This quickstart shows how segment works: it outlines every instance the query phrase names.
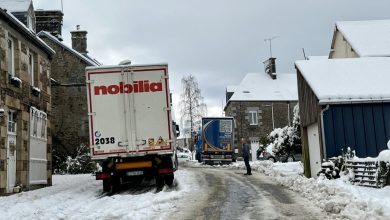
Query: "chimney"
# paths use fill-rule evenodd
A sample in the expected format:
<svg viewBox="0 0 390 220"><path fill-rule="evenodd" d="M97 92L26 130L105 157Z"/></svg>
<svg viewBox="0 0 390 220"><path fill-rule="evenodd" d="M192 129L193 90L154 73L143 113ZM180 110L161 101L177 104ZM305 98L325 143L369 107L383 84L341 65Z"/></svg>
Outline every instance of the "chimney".
<svg viewBox="0 0 390 220"><path fill-rule="evenodd" d="M87 48L87 31L80 30L80 25L77 25L76 27L76 31L71 31L72 47L74 49L82 54L86 54L88 53Z"/></svg>
<svg viewBox="0 0 390 220"><path fill-rule="evenodd" d="M275 63L276 58L272 58L272 57L267 60L263 62L265 70L265 73L269 74L272 79L276 79L277 78L276 71L276 61Z"/></svg>
<svg viewBox="0 0 390 220"><path fill-rule="evenodd" d="M61 41L63 40L61 34L62 36L63 15L64 15L61 11L55 10L43 10L39 9L35 11L36 27L36 33L38 33L41 31L46 31L50 33Z"/></svg>

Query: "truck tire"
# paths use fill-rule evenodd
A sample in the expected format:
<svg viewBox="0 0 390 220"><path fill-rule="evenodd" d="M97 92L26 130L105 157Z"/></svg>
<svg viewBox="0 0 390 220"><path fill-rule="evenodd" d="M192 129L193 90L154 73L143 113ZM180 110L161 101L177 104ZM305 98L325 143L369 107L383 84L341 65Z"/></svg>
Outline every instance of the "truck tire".
<svg viewBox="0 0 390 220"><path fill-rule="evenodd" d="M171 175L166 175L164 178L165 184L168 186L172 186L173 184L174 178L174 174L169 174Z"/></svg>
<svg viewBox="0 0 390 220"><path fill-rule="evenodd" d="M161 176L156 176L155 178L156 182L156 186L159 188L162 188L164 185L164 178Z"/></svg>
<svg viewBox="0 0 390 220"><path fill-rule="evenodd" d="M111 182L110 184L109 180L103 180L103 191L106 192L111 192L112 187L111 186Z"/></svg>

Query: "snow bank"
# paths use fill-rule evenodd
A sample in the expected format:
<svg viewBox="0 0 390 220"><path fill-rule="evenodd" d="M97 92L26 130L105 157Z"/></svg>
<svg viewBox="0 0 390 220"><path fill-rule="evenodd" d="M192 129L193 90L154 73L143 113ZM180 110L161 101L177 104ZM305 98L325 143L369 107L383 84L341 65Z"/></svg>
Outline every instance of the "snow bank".
<svg viewBox="0 0 390 220"><path fill-rule="evenodd" d="M390 162L390 150L384 150L380 152L378 156L378 159L379 161Z"/></svg>
<svg viewBox="0 0 390 220"><path fill-rule="evenodd" d="M351 184L346 176L336 180L329 180L325 178L309 179L303 176L303 167L300 162L284 163L273 163L269 161L256 161L251 163L252 170L265 174L275 181L283 185L300 194L327 212L334 218L351 219L390 219L390 186L380 189L357 186ZM229 166L213 166L216 167L227 167L231 169L245 169L244 162L236 162Z"/></svg>
<svg viewBox="0 0 390 220"><path fill-rule="evenodd" d="M0 198L0 211L1 215L0 219L170 219L173 213L177 212L178 203L190 193L199 193L199 186L192 183L197 181L192 173L184 170L178 170L175 174L175 178L178 183L176 187L170 188L165 187L161 192L156 193L154 186L142 192L127 191L111 196L103 196L101 181L97 181L94 176L88 175L53 175L53 186Z"/></svg>

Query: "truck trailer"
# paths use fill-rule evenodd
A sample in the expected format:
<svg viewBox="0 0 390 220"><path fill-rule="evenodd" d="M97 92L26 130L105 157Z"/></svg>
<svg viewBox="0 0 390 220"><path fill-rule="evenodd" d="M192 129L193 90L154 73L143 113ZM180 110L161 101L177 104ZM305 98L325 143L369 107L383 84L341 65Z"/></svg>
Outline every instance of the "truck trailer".
<svg viewBox="0 0 390 220"><path fill-rule="evenodd" d="M201 140L201 160L206 164L229 164L233 161L234 141L234 119L231 117L202 117Z"/></svg>
<svg viewBox="0 0 390 220"><path fill-rule="evenodd" d="M107 192L114 192L122 184L146 178L155 179L158 186L173 185L174 171L178 168L175 143L178 127L172 119L171 112L171 104L168 75L168 64L157 64L155 65L125 65L90 67L86 68L90 146L91 159L101 164L102 169L96 175L96 180L103 180L103 190Z"/></svg>

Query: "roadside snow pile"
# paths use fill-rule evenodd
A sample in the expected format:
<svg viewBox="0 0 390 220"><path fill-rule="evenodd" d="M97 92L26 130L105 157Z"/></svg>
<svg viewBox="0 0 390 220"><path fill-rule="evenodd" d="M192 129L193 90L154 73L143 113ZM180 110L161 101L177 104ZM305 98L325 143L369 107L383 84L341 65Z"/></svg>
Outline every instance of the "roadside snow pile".
<svg viewBox="0 0 390 220"><path fill-rule="evenodd" d="M175 173L175 177L179 183L176 187L170 188L165 187L161 192L156 193L154 187L147 188L146 190L137 191L131 190L110 196L105 196L102 193L101 181L96 181L94 177L90 175L53 175L53 186L0 198L0 211L1 215L0 219L170 219L173 213L177 212L177 208L189 194L199 193L200 189L198 185L194 184L196 177L191 173L184 170L179 170Z"/></svg>
<svg viewBox="0 0 390 220"><path fill-rule="evenodd" d="M390 186L379 189L370 188L352 185L346 177L335 180L329 180L325 178L309 179L303 176L303 168L300 162L286 163L273 163L269 161L256 161L251 163L252 169L269 176L282 185L287 187L294 191L299 193L336 218L355 219L390 219ZM233 169L245 169L244 162L237 162L229 166Z"/></svg>

